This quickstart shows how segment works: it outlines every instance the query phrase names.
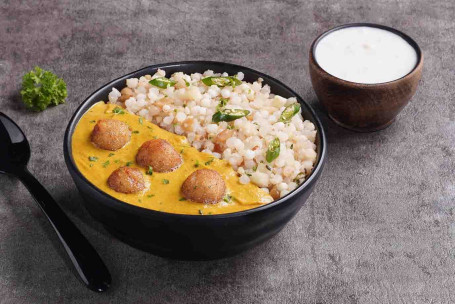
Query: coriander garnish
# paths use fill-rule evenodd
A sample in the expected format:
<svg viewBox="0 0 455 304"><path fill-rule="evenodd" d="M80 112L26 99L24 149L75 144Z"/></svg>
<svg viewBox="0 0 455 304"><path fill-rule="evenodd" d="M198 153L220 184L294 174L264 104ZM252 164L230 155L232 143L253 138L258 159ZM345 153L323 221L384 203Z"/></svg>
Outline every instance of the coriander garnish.
<svg viewBox="0 0 455 304"><path fill-rule="evenodd" d="M110 164L110 161L108 160L101 165L105 168Z"/></svg>
<svg viewBox="0 0 455 304"><path fill-rule="evenodd" d="M153 175L153 168L150 166L148 166L148 168L146 172L147 175Z"/></svg>
<svg viewBox="0 0 455 304"><path fill-rule="evenodd" d="M141 125L143 124L143 118L141 117L140 116L138 120Z"/></svg>
<svg viewBox="0 0 455 304"><path fill-rule="evenodd" d="M151 198L155 196L154 194L150 194L146 196L148 197L146 198Z"/></svg>
<svg viewBox="0 0 455 304"><path fill-rule="evenodd" d="M200 208L198 211L200 215L203 215L203 212Z"/></svg>
<svg viewBox="0 0 455 304"><path fill-rule="evenodd" d="M199 162L197 159L196 162L194 166L194 167L198 168L196 167L199 167Z"/></svg>
<svg viewBox="0 0 455 304"><path fill-rule="evenodd" d="M134 134L139 134L139 131L135 130L131 132Z"/></svg>
<svg viewBox="0 0 455 304"><path fill-rule="evenodd" d="M88 160L89 158L89 161L94 162L96 162L98 159L98 157L94 156L89 156Z"/></svg>
<svg viewBox="0 0 455 304"><path fill-rule="evenodd" d="M178 200L180 201L186 201L186 198L183 197Z"/></svg>
<svg viewBox="0 0 455 304"><path fill-rule="evenodd" d="M115 114L125 114L125 111L119 107L115 107L112 112Z"/></svg>
<svg viewBox="0 0 455 304"><path fill-rule="evenodd" d="M214 158L211 159L206 162L205 163L206 166L210 165L214 160Z"/></svg>
<svg viewBox="0 0 455 304"><path fill-rule="evenodd" d="M115 155L114 153L109 153L108 157L111 157Z"/></svg>
<svg viewBox="0 0 455 304"><path fill-rule="evenodd" d="M128 161L126 164L126 166L130 166L135 162L132 161Z"/></svg>
<svg viewBox="0 0 455 304"><path fill-rule="evenodd" d="M169 184L169 180L165 179L163 179L162 182L164 184Z"/></svg>
<svg viewBox="0 0 455 304"><path fill-rule="evenodd" d="M97 121L94 120L92 120L88 122L92 123L95 123Z"/></svg>

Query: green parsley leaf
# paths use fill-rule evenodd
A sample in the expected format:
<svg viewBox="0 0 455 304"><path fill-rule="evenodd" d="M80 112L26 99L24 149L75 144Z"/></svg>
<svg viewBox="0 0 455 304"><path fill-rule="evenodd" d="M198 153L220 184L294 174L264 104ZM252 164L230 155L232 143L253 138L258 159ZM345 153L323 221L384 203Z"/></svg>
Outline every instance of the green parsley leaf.
<svg viewBox="0 0 455 304"><path fill-rule="evenodd" d="M67 91L66 84L62 78L58 78L56 75L49 71L44 70L37 66L32 70L23 76L22 87L20 93L22 97L22 100L26 107L34 111L42 111L49 107L64 103L67 96Z"/></svg>

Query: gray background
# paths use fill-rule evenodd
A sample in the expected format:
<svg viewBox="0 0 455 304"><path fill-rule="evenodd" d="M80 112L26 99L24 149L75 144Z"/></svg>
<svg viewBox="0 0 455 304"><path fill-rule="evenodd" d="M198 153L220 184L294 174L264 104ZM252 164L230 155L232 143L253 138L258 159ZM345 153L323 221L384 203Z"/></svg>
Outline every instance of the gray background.
<svg viewBox="0 0 455 304"><path fill-rule="evenodd" d="M28 136L33 152L29 168L47 188L103 256L112 273L114 281L112 288L105 294L96 294L84 288L68 269L55 236L29 194L18 180L0 175L0 303L314 303L455 303L454 209L455 205L455 59L455 4L452 0L438 1L358 1L349 0L331 1L158 1L2 1L0 6L0 110L15 119ZM197 59L225 61L248 66L282 80L313 105L320 114L327 131L329 146L328 160L322 177L306 205L278 236L257 248L233 258L209 262L183 262L166 260L134 249L109 236L81 207L81 199L66 169L62 153L62 141L67 122L76 108L91 92L111 79L150 64ZM382 23L405 31L419 43L425 55L424 73L417 94L392 126L380 132L367 134L352 133L334 125L319 108L309 78L307 56L310 44L317 35L335 25L362 21ZM69 95L67 103L40 113L32 113L24 109L18 96L22 75L35 65L53 70L67 81Z"/></svg>

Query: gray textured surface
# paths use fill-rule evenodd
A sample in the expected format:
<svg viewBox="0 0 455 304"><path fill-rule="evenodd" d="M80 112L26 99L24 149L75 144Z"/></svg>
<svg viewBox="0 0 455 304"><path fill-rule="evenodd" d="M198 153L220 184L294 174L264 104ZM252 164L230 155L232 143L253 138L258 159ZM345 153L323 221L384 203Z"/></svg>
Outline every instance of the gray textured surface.
<svg viewBox="0 0 455 304"><path fill-rule="evenodd" d="M25 188L14 178L0 176L0 303L327 303L455 303L455 225L455 100L455 4L452 0L438 1L347 0L331 1L209 1L161 2L111 1L1 1L0 7L0 109L15 119L28 135L33 153L29 166L104 257L113 274L114 284L106 294L95 294L85 289L68 270L52 231ZM329 147L328 161L323 176L307 204L289 225L273 240L237 257L213 262L182 262L165 260L133 249L111 237L81 208L81 200L66 169L62 153L62 141L67 122L80 102L94 90L109 80L149 64L181 60L208 59L242 64L267 73L283 81L317 107L308 74L307 54L310 43L321 32L335 25L357 21L377 22L402 29L419 43L425 55L424 75L416 95L392 126L381 132L369 134L351 133L336 126L321 114L328 135ZM17 97L21 76L35 65L50 69L63 77L69 85L68 103L37 114L26 111Z"/></svg>

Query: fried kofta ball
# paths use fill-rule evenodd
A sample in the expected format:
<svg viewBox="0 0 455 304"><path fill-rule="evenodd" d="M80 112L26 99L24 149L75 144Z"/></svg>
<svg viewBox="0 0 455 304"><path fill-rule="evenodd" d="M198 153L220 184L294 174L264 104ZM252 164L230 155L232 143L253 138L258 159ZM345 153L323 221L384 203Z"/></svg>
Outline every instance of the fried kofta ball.
<svg viewBox="0 0 455 304"><path fill-rule="evenodd" d="M173 147L168 141L161 139L153 139L142 144L142 146L140 147L136 156L136 162L141 166L146 168L150 166L154 171L159 172L170 172L175 170L182 165L182 157Z"/></svg>
<svg viewBox="0 0 455 304"><path fill-rule="evenodd" d="M136 193L141 191L145 189L145 183L143 175L140 169L125 166L119 168L112 172L107 181L109 187L114 190L118 192L127 194Z"/></svg>
<svg viewBox="0 0 455 304"><path fill-rule="evenodd" d="M106 150L114 151L119 149L126 145L129 141L131 137L131 131L128 125L124 122L118 120L112 119L103 119L98 121L93 130L91 134L91 140L98 148Z"/></svg>
<svg viewBox="0 0 455 304"><path fill-rule="evenodd" d="M225 183L220 174L216 171L208 169L201 169L192 173L184 182L181 189L182 194L185 198L195 202L204 203L211 203L213 204L219 202L224 196L226 191L226 187Z"/></svg>

